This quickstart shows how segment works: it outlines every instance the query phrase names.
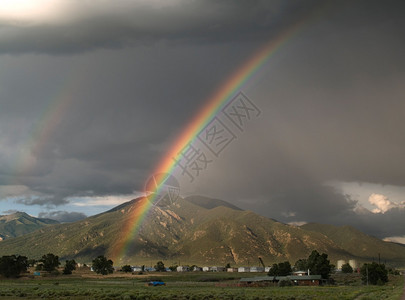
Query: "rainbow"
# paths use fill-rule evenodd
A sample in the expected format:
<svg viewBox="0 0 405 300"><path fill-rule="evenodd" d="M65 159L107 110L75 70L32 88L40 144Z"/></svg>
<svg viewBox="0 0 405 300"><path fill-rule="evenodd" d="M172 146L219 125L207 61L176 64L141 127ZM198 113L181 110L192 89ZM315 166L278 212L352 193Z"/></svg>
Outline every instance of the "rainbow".
<svg viewBox="0 0 405 300"><path fill-rule="evenodd" d="M16 157L14 164L15 173L14 177L10 180L9 184L21 184L20 179L26 176L30 176L34 173L37 162L36 157L43 149L46 145L49 139L66 113L73 103L74 99L71 95L74 90L83 82L82 67L79 66L73 73L72 70L62 82L60 87L56 88L57 93L50 97L45 109L32 125L30 133L28 135L29 137L21 147L21 151L20 155Z"/></svg>
<svg viewBox="0 0 405 300"><path fill-rule="evenodd" d="M288 41L299 32L308 21L308 17L306 19L290 27L266 44L240 67L220 87L207 101L206 104L192 120L175 142L157 166L153 174L165 173L170 174L173 172L176 166L176 162L179 158L179 154L183 148L194 140L201 131L212 119L227 103L231 99L251 80L273 55ZM113 260L121 260L125 254L152 206L154 201L153 197L148 197L150 201L145 197L137 202L133 208L129 218L122 231L123 238L114 251L113 256ZM159 182L157 186L162 186L163 182ZM156 191L156 195L160 191Z"/></svg>

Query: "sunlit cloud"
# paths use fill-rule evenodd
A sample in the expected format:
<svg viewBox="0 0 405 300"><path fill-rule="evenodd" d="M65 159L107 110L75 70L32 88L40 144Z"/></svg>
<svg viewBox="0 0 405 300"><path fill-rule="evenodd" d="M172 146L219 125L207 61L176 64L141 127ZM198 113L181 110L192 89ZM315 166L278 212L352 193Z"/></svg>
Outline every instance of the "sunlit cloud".
<svg viewBox="0 0 405 300"><path fill-rule="evenodd" d="M373 213L385 213L389 210L393 208L401 208L405 207L405 203L402 202L400 203L393 202L389 200L387 196L381 194L377 194L373 193L374 194L371 194L368 200L372 205L373 205L377 207L372 210Z"/></svg>
<svg viewBox="0 0 405 300"><path fill-rule="evenodd" d="M140 194L133 194L129 195L122 195L100 196L75 198L72 202L71 204L75 206L83 207L92 206L111 206L118 205L131 200L140 196L142 195Z"/></svg>
<svg viewBox="0 0 405 300"><path fill-rule="evenodd" d="M399 243L405 244L405 236L392 236L394 237L389 237L382 239L385 241Z"/></svg>

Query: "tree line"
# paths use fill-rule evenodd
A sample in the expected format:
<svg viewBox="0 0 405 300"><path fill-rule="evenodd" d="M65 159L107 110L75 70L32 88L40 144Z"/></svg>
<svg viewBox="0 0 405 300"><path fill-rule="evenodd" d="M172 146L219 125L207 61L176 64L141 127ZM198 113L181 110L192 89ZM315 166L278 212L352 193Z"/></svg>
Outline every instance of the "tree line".
<svg viewBox="0 0 405 300"><path fill-rule="evenodd" d="M21 274L27 271L29 267L35 267L35 271L45 271L55 275L59 274L58 268L60 267L61 263L58 256L51 253L42 256L40 260L29 259L25 256L17 255L0 256L0 275L7 277L17 277ZM335 267L329 260L327 254L313 250L311 254L305 259L299 259L294 265L294 269L298 270L307 271L312 275L320 275L324 279L328 279ZM388 282L388 274L400 275L397 270L390 268L386 268L384 264L374 263L366 263L359 269L364 283L376 285ZM101 255L92 260L92 270L99 274L106 275L114 272L113 261ZM291 274L293 268L288 260L284 262L276 263L271 266L268 276L287 276ZM67 275L72 274L72 271L76 270L77 262L73 259L68 261L66 259L62 274ZM158 261L154 267L157 272L166 272L166 269L162 261ZM354 269L348 264L344 264L342 267L342 273L352 273ZM129 265L125 265L121 267L123 272L131 272L133 268ZM171 266L169 270L175 271L177 266ZM230 268L230 263L225 266Z"/></svg>
<svg viewBox="0 0 405 300"><path fill-rule="evenodd" d="M315 275L321 275L322 279L329 279L330 276L335 267L328 259L328 255L324 253L320 254L314 249L307 259L300 259L295 263L294 267L296 270L309 271L310 274ZM360 273L362 277L362 281L366 284L379 285L385 284L388 280L388 274L399 275L399 271L391 268L386 268L385 264L373 262L371 263L365 263L360 269ZM268 274L270 276L289 276L292 272L292 267L289 261L285 261L277 264L273 264ZM342 273L353 273L353 268L347 263L342 266Z"/></svg>

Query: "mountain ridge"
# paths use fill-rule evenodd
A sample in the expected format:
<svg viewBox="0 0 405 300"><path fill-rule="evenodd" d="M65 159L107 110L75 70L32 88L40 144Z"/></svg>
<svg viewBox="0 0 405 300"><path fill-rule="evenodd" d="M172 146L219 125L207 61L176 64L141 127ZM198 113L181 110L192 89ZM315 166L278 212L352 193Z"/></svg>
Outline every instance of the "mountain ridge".
<svg viewBox="0 0 405 300"><path fill-rule="evenodd" d="M45 226L52 224L58 224L59 222L55 220L44 218L38 218L31 216L24 212L17 212L7 215L0 215L0 240L5 240L10 238L14 238L34 231Z"/></svg>
<svg viewBox="0 0 405 300"><path fill-rule="evenodd" d="M405 265L405 248L392 243L376 240L358 231L351 236L359 239L358 244L366 244L366 250L358 253L342 241L347 232L339 234L339 229L324 231L314 225L292 226L264 217L250 211L235 209L222 205L224 201L213 201L207 208L182 198L167 206L152 206L146 219L137 230L137 234L122 252L125 241L125 228L133 219L134 214L145 204L146 198L137 198L105 212L77 222L47 226L26 235L3 241L0 250L0 255L13 254L20 254L35 258L50 252L57 254L63 259L75 259L81 262L89 262L99 254L114 258L117 265L128 263L133 264L147 264L161 260L168 264L178 262L205 265L222 265L229 263L236 266L240 265L259 264L258 257L262 257L267 265L287 260L293 263L300 258L306 258L314 249L328 254L332 262L341 259L357 259L361 261L367 261L381 250L390 264ZM116 258L116 253L125 253L120 259ZM373 243L378 246L373 248L368 247ZM213 202L219 204L211 207Z"/></svg>

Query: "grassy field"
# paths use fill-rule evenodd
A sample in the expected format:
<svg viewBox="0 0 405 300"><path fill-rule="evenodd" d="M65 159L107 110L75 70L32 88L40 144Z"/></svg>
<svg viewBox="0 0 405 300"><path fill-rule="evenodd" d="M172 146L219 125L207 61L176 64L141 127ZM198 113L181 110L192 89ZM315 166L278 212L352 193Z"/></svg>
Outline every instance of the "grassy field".
<svg viewBox="0 0 405 300"><path fill-rule="evenodd" d="M236 287L240 277L255 276L251 273L244 274L236 273L164 273L149 275L135 275L118 273L107 276L103 276L81 271L68 276L46 277L24 277L17 279L0 279L0 299L19 299L23 298L30 299L287 299L375 299L400 299L403 288L403 276L392 276L388 284L384 286L362 286L358 276L341 276L336 279L337 284L333 286L307 287ZM148 281L160 279L166 282L166 286L150 287L145 285Z"/></svg>

